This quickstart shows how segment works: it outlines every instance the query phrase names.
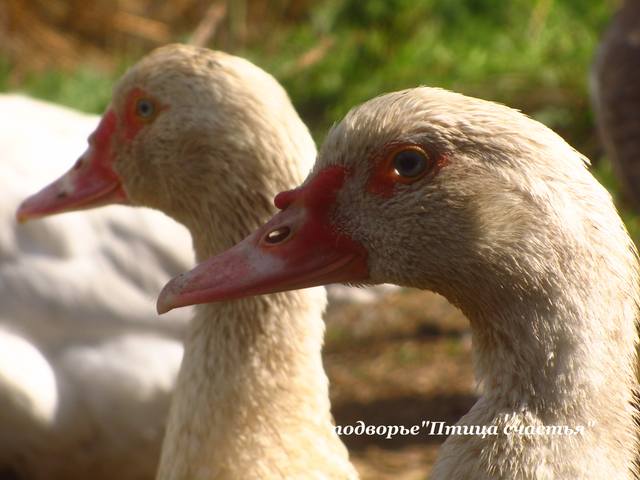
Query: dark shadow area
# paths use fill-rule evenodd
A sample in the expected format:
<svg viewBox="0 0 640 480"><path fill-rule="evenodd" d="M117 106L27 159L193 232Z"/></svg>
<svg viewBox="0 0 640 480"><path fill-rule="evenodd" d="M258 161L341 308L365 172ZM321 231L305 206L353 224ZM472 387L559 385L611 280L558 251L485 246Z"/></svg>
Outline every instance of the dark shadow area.
<svg viewBox="0 0 640 480"><path fill-rule="evenodd" d="M24 478L18 474L12 467L6 466L0 466L0 480L21 480Z"/></svg>
<svg viewBox="0 0 640 480"><path fill-rule="evenodd" d="M460 338L465 334L467 330L462 331L459 329L454 327L450 328L446 328L441 325L429 323L419 324L416 331L411 335L404 335L403 338L429 339L452 338L450 339Z"/></svg>
<svg viewBox="0 0 640 480"><path fill-rule="evenodd" d="M448 328L433 324L420 324L416 329L409 331L387 331L373 332L369 335L358 338L351 337L344 339L329 341L325 347L325 353L338 353L344 351L354 352L357 349L373 349L391 344L395 342L416 341L436 342L445 339L456 340L460 340L467 334L467 330L462 330L455 328Z"/></svg>

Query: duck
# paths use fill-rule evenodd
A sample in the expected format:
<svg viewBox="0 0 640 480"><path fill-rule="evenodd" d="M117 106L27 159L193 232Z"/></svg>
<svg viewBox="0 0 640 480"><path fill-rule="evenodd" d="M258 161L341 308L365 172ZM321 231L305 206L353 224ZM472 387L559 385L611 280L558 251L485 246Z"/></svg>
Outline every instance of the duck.
<svg viewBox="0 0 640 480"><path fill-rule="evenodd" d="M550 129L509 107L437 88L421 87L382 95L354 108L329 132L310 174L299 187L276 195L274 203L282 211L235 246L169 281L157 300L160 313L185 305L241 298L329 283L371 284L386 283L429 290L441 294L461 309L470 322L479 399L449 431L432 472L432 479L630 479L636 477L635 371L639 296L638 254L608 193L588 171L587 160ZM419 423L423 436L433 427Z"/></svg>
<svg viewBox="0 0 640 480"><path fill-rule="evenodd" d="M166 319L158 316L152 303L162 285L172 276L194 265L190 238L186 229L159 212L115 206L71 216L52 217L24 225L15 224L15 210L25 197L68 166L69 159L82 149L84 138L95 128L100 118L16 93L0 95L0 143L3 153L0 159L0 184L4 196L0 208L0 424L0 478L27 480L125 479L132 480L153 479L157 467L171 396L182 358L182 337L192 313L186 311Z"/></svg>
<svg viewBox="0 0 640 480"><path fill-rule="evenodd" d="M90 140L88 149L65 175L23 202L16 215L21 220L115 203L149 207L161 211L186 227L191 234L196 258L202 260L233 245L270 216L274 212L271 196L300 182L312 164L317 150L308 130L295 111L285 91L273 77L243 58L188 45L171 44L153 51L128 70L115 87L112 100ZM321 357L324 329L322 315L327 299L323 288L199 306L185 333L184 355L173 397L156 479L179 480L288 478L351 479L358 476L335 429L330 409L328 383Z"/></svg>
<svg viewBox="0 0 640 480"><path fill-rule="evenodd" d="M627 0L622 3L602 37L592 68L590 80L590 92L600 139L606 155L612 166L626 200L637 210L640 206L640 170L637 159L640 155L640 146L637 141L640 131L637 110L640 94L636 86L640 80L640 3L634 0Z"/></svg>

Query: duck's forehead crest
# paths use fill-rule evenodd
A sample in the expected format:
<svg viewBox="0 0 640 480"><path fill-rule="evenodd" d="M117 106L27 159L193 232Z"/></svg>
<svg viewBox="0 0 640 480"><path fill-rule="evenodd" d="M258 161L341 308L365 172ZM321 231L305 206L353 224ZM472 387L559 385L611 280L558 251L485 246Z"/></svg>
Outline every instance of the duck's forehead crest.
<svg viewBox="0 0 640 480"><path fill-rule="evenodd" d="M114 92L128 91L133 85L157 94L164 94L168 97L167 101L172 97L179 97L194 92L214 90L210 84L218 84L224 77L226 56L220 53L183 45L170 45L156 49L145 56L128 70L115 87Z"/></svg>
<svg viewBox="0 0 640 480"><path fill-rule="evenodd" d="M323 144L318 161L319 166L340 165L350 167L356 162L365 162L372 152L390 142L407 137L410 131L409 124L405 122L400 122L395 114L378 107L374 101L379 99L374 99L353 110L339 123L332 128Z"/></svg>
<svg viewBox="0 0 640 480"><path fill-rule="evenodd" d="M332 129L323 145L318 163L320 167L336 164L350 168L369 161L380 151L390 144L406 143L423 144L427 147L431 144L437 151L444 151L449 142L447 126L438 116L447 115L438 108L439 102L430 95L434 89L415 89L384 95L373 99L351 110L344 119ZM439 91L435 89L436 97Z"/></svg>

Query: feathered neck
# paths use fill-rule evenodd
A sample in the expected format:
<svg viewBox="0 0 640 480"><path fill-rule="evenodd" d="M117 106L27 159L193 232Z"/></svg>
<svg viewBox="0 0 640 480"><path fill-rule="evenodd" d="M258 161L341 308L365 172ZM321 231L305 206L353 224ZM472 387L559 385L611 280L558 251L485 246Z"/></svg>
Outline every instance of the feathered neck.
<svg viewBox="0 0 640 480"><path fill-rule="evenodd" d="M355 471L349 462L347 450L334 432L329 402L328 381L322 365L321 352L324 330L322 315L326 301L324 289L310 289L221 303L200 305L187 334L184 358L168 422L158 479L187 480L258 478L356 478ZM213 223L208 215L217 205L201 208L203 218L193 220L192 233L197 258L201 260L230 246L254 226L223 219L220 224ZM256 205L256 212L269 207Z"/></svg>
<svg viewBox="0 0 640 480"><path fill-rule="evenodd" d="M460 292L456 298L472 325L476 375L480 385L481 397L468 414L460 420L459 425L494 426L499 435L475 436L451 435L443 446L433 474L433 479L474 478L509 479L513 478L594 479L610 478L633 479L636 449L634 394L637 335L638 275L635 251L615 212L611 212L609 228L594 228L595 233L582 241L573 242L570 248L561 248L562 235L550 235L546 257L514 258L509 270L502 269L501 276L489 275L464 295Z"/></svg>

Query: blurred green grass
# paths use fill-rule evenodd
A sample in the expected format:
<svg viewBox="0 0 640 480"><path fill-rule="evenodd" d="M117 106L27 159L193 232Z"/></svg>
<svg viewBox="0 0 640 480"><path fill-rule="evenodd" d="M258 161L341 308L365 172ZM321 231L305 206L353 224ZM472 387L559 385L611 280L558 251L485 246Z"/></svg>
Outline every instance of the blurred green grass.
<svg viewBox="0 0 640 480"><path fill-rule="evenodd" d="M101 72L86 66L84 66L72 72L52 71L47 71L36 74L30 74L24 79L24 83L19 90L32 96L64 105L83 111L91 113L101 113L105 108L110 100L112 87L119 75L109 72Z"/></svg>
<svg viewBox="0 0 640 480"><path fill-rule="evenodd" d="M285 86L319 141L328 127L352 106L381 93L421 85L439 86L508 104L522 110L560 132L582 152L591 148L593 131L587 91L588 70L598 39L614 8L613 1L591 0L512 0L508 2L493 0L325 0L313 3L300 23L276 24L269 35L252 41L233 52L247 57L274 74ZM32 95L91 112L100 112L107 104L112 85L123 70L99 71L83 66L72 72L51 71L25 76L19 88ZM5 61L0 68L0 88L7 89L10 67ZM314 49L320 50L314 63L304 64L304 56Z"/></svg>
<svg viewBox="0 0 640 480"><path fill-rule="evenodd" d="M245 56L275 75L284 85L317 141L321 141L331 124L338 120L354 105L385 92L422 85L438 86L506 104L519 109L552 128L592 160L599 160L600 153L588 96L588 73L600 36L615 8L617 1L586 0L428 0L323 0L311 4L303 19L295 24L279 23L267 35L249 42L232 53ZM112 86L131 60L122 60L121 67L108 72L87 65L70 72L48 71L25 76L17 89L33 96L59 103L84 111L98 113L104 110L109 100ZM617 197L618 188L607 161L599 161L593 172ZM12 88L10 64L0 58L0 92ZM636 239L640 238L638 219L625 211L623 215Z"/></svg>
<svg viewBox="0 0 640 480"><path fill-rule="evenodd" d="M558 131L582 151L593 149L593 132L588 96L588 69L601 32L611 15L613 6L601 1L557 0L514 0L507 2L492 0L373 0L365 2L354 0L326 0L313 7L307 25L293 27L276 32L259 51L248 47L243 53L275 74L284 84L319 137L334 120L343 116L349 107L381 93L424 84L443 87L507 104L524 111ZM333 44L322 60L304 69L295 67L295 60L324 39L329 39Z"/></svg>

